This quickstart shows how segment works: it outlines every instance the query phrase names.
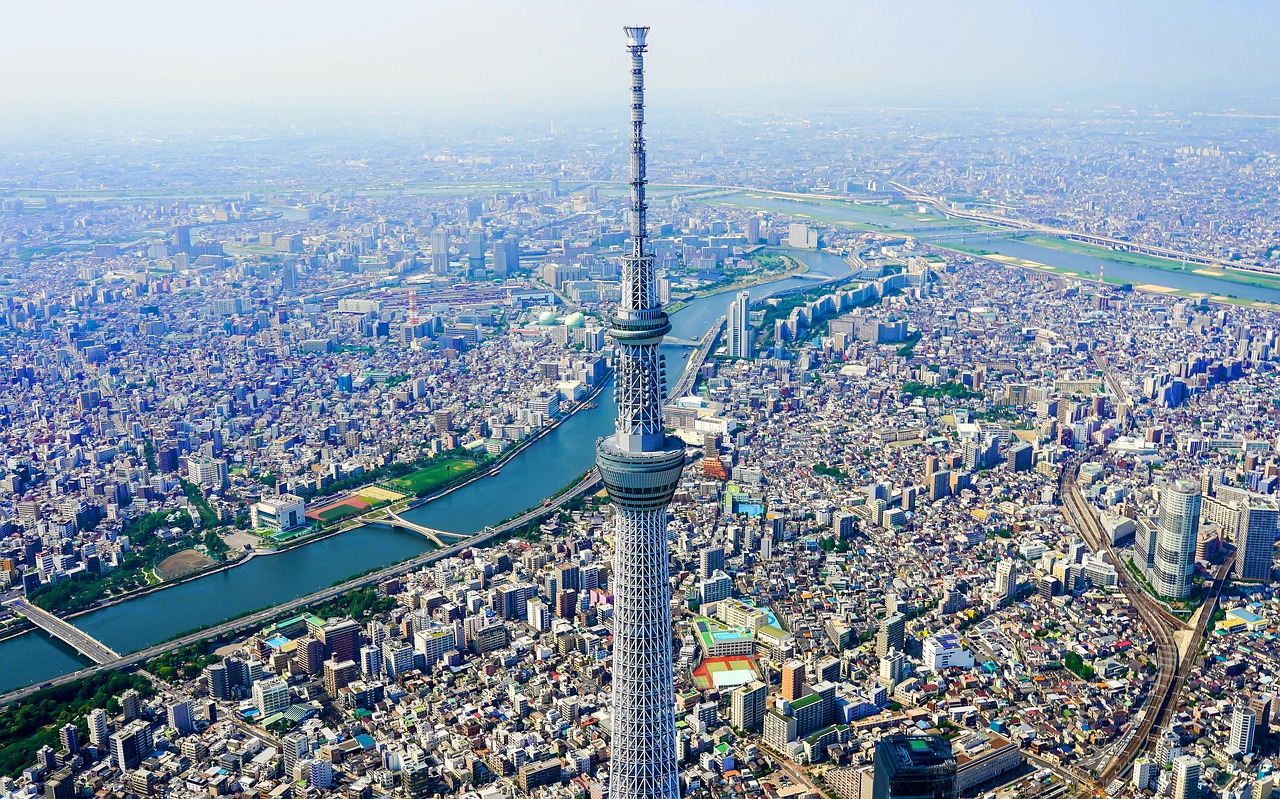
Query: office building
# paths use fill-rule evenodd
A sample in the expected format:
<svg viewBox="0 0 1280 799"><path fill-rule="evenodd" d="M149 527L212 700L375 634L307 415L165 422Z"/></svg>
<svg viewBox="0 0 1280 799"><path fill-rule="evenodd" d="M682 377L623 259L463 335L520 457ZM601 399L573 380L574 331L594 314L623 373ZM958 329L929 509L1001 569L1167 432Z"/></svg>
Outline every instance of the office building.
<svg viewBox="0 0 1280 799"><path fill-rule="evenodd" d="M1236 536L1237 558L1235 565L1235 575L1238 579L1254 581L1271 581L1272 567L1277 528L1278 514L1276 506L1255 502L1240 502L1238 531Z"/></svg>
<svg viewBox="0 0 1280 799"><path fill-rule="evenodd" d="M183 700L172 703L167 709L167 720L168 726L177 731L180 736L195 732L194 704L188 700Z"/></svg>
<svg viewBox="0 0 1280 799"><path fill-rule="evenodd" d="M513 235L508 235L494 240L494 273L496 277L504 277L520 269L520 254L519 239Z"/></svg>
<svg viewBox="0 0 1280 799"><path fill-rule="evenodd" d="M290 494L281 494L255 503L251 508L251 522L254 529L267 530L275 532L289 531L306 525L305 510L305 501L300 497Z"/></svg>
<svg viewBox="0 0 1280 799"><path fill-rule="evenodd" d="M1201 493L1198 485L1189 481L1176 480L1164 487L1160 494L1158 523L1156 532L1155 563L1151 583L1161 597L1174 600L1184 599L1190 594L1195 566L1195 555L1201 503Z"/></svg>
<svg viewBox="0 0 1280 799"><path fill-rule="evenodd" d="M876 744L874 758L874 779L871 799L954 799L957 765L949 742L940 736L915 736L889 735Z"/></svg>
<svg viewBox="0 0 1280 799"><path fill-rule="evenodd" d="M712 577L716 571L725 569L725 552L721 546L703 548L699 554L699 579L706 580Z"/></svg>
<svg viewBox="0 0 1280 799"><path fill-rule="evenodd" d="M729 357L744 358L752 358L752 330L749 325L750 291L743 290L738 293L728 307L726 329L726 353Z"/></svg>
<svg viewBox="0 0 1280 799"><path fill-rule="evenodd" d="M446 275L449 270L449 237L446 229L437 229L432 232L430 240L432 255L431 254L432 273L436 275Z"/></svg>

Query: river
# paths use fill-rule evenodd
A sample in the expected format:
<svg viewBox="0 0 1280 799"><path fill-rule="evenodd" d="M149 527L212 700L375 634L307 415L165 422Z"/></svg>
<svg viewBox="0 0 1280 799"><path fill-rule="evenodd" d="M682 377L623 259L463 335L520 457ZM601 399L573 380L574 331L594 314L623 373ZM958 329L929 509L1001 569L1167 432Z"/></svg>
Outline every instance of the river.
<svg viewBox="0 0 1280 799"><path fill-rule="evenodd" d="M73 618L73 623L119 653L135 651L183 633L311 593L362 572L412 557L435 547L429 540L412 532L371 524L277 554L257 556L248 563ZM595 439L611 432L616 409L610 387L597 398L597 407L580 410L504 465L498 475L487 476L404 514L409 520L437 529L470 534L540 503L594 465ZM0 642L0 693L75 671L89 663L41 631ZM847 275L851 269L843 259L829 253L786 250L807 264L811 277L787 278L750 288L752 299L818 283L821 278ZM685 339L699 339L727 309L732 292L698 298L672 316L673 336ZM669 382L678 380L691 353L690 347L666 346Z"/></svg>
<svg viewBox="0 0 1280 799"><path fill-rule="evenodd" d="M1096 275L1104 261L1107 276L1135 284L1151 284L1185 291L1280 303L1280 289L1235 282L1193 273L1190 266L1184 272L1135 265L1107 258L1104 254L1097 256L1067 252L995 234L984 238L967 237L963 242L969 246L1066 270ZM743 192L726 197L732 205L818 219L877 225L887 233L900 232L904 235L923 235L928 232L930 223L921 223L916 216L900 213L877 213L864 206L798 201ZM932 216L934 227L946 227L941 217ZM938 245L961 241L958 237L952 240L940 239Z"/></svg>
<svg viewBox="0 0 1280 799"><path fill-rule="evenodd" d="M1280 289L1276 289L1230 281L1193 273L1189 268L1185 271L1175 271L1135 265L1088 255L1067 252L1019 240L993 236L989 238L969 238L964 241L966 245L991 252L1048 265L1061 269L1096 275L1104 264L1107 278L1117 278L1135 285L1152 284L1187 291L1280 303ZM936 242L942 246L948 243L944 240Z"/></svg>

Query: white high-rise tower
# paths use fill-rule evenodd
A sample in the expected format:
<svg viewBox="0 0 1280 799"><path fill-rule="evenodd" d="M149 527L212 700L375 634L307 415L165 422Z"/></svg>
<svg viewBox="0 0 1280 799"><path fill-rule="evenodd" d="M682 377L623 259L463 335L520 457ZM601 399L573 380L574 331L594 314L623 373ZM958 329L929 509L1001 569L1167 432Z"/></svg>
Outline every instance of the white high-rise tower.
<svg viewBox="0 0 1280 799"><path fill-rule="evenodd" d="M597 464L615 509L614 615L611 756L609 790L612 799L675 799L679 796L673 701L673 671L667 519L667 507L680 478L685 459L682 442L666 436L661 409L666 391L661 341L672 328L660 303L653 256L646 251L646 227L643 62L648 27L625 27L631 62L631 252L622 259L622 299L611 321L610 334L617 346L617 416L614 435L597 441Z"/></svg>
<svg viewBox="0 0 1280 799"><path fill-rule="evenodd" d="M728 307L727 312L727 330L726 353L729 357L752 358L752 333L749 323L750 295L749 291L743 290L738 293Z"/></svg>
<svg viewBox="0 0 1280 799"><path fill-rule="evenodd" d="M1190 594L1195 566L1196 547L1202 496L1199 486L1186 480L1175 480L1160 491L1158 523L1156 534L1155 565L1153 587L1164 598L1177 600L1184 599Z"/></svg>

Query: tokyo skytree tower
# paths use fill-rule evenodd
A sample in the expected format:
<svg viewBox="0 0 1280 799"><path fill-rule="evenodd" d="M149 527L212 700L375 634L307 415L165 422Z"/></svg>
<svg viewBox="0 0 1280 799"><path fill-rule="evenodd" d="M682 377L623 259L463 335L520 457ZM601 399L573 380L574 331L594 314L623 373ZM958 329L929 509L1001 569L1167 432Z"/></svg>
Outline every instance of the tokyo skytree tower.
<svg viewBox="0 0 1280 799"><path fill-rule="evenodd" d="M679 796L673 702L673 669L667 522L667 507L680 478L685 458L683 442L666 436L661 409L666 393L664 360L659 348L671 326L658 298L654 258L646 249L646 226L643 57L648 27L625 27L631 60L631 252L622 258L622 299L611 321L610 334L617 346L617 416L614 435L597 441L597 465L615 509L614 616L610 799L675 799Z"/></svg>

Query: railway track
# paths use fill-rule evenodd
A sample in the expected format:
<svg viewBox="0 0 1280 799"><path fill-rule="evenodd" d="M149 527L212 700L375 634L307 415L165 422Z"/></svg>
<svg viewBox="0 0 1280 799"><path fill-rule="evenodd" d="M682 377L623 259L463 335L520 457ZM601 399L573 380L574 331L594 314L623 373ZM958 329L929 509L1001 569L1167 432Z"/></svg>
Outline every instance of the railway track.
<svg viewBox="0 0 1280 799"><path fill-rule="evenodd" d="M1068 518L1094 553L1106 552L1116 567L1119 586L1151 632L1156 649L1157 677L1138 725L1126 734L1124 745L1101 772L1100 783L1105 785L1128 772L1137 756L1149 743L1153 730L1160 729L1173 709L1194 664L1194 657L1182 658L1173 632L1187 629L1186 623L1167 609L1135 582L1112 545L1096 514L1080 493L1077 481L1079 466L1099 454L1101 450L1096 448L1080 461L1064 469L1060 478L1060 493ZM1201 609L1186 650L1193 654L1203 639L1214 608L1228 577L1235 558L1234 554L1217 569L1210 595Z"/></svg>

